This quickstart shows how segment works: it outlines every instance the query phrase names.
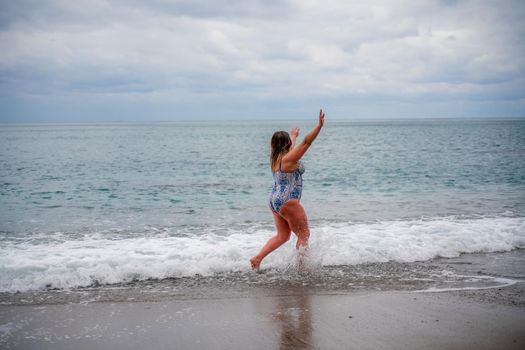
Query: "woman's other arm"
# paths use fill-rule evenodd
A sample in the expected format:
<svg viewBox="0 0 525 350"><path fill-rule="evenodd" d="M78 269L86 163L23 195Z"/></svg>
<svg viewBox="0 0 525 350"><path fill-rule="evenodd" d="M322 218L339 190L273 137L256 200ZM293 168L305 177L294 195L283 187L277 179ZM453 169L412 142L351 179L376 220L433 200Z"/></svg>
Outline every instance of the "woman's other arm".
<svg viewBox="0 0 525 350"><path fill-rule="evenodd" d="M295 146L296 140L299 134L299 128L297 127L293 127L290 134L291 142L292 142L290 150L291 148L292 150Z"/></svg>
<svg viewBox="0 0 525 350"><path fill-rule="evenodd" d="M286 165L290 164L294 164L300 160L305 153L316 138L324 124L324 118L325 116L322 110L320 110L319 117L319 121L317 125L306 135L301 143L297 147L293 148L283 157L283 161ZM292 144L295 142L292 140Z"/></svg>

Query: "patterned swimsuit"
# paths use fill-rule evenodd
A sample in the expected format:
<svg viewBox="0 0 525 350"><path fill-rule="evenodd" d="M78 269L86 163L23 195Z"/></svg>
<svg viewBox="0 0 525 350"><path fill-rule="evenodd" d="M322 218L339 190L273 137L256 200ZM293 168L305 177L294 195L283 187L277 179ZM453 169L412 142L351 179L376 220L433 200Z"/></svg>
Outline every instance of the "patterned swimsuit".
<svg viewBox="0 0 525 350"><path fill-rule="evenodd" d="M300 200L302 192L302 175L305 170L303 163L300 160L297 169L292 172L285 172L281 171L281 161L279 164L279 170L273 173L274 183L270 197L269 202L270 209L276 213L278 213L283 205L290 199L296 199Z"/></svg>

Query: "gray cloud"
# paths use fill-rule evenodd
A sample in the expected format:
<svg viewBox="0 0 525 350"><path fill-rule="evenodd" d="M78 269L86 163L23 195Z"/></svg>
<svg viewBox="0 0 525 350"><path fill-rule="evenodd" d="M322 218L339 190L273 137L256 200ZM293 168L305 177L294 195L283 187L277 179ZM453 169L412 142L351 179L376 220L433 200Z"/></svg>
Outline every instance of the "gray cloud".
<svg viewBox="0 0 525 350"><path fill-rule="evenodd" d="M504 7L498 1L375 1L372 5L345 1L161 1L139 2L98 0L89 2L37 1L0 2L0 100L3 120L29 119L32 112L38 114L42 103L53 112L53 101L61 101L87 110L82 116L88 119L94 105L102 111L116 111L119 104L136 105L135 112L154 107L158 115L176 117L193 116L244 117L246 109L256 117L271 115L294 116L304 112L311 103L328 103L341 117L354 114L356 102L360 105L360 116L374 115L385 100L388 104L381 113L386 117L411 110L413 115L433 115L432 101L449 101L451 106L461 102L469 113L459 114L451 108L448 116L475 115L491 109L478 101L489 101L517 115L525 113L525 43L525 5L520 1L508 1Z"/></svg>

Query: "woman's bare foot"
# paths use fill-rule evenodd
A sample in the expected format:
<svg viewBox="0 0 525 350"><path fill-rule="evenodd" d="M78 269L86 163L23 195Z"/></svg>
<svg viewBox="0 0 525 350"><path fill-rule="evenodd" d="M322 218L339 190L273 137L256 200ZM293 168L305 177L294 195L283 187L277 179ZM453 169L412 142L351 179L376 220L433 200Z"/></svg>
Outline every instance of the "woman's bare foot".
<svg viewBox="0 0 525 350"><path fill-rule="evenodd" d="M261 259L257 258L257 256L250 258L250 260L251 266L253 271L258 271L260 267Z"/></svg>

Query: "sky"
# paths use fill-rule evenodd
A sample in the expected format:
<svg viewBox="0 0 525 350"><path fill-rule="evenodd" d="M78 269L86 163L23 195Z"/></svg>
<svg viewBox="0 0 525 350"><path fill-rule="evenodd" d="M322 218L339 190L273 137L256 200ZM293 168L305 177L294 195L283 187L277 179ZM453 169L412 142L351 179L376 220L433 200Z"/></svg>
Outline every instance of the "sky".
<svg viewBox="0 0 525 350"><path fill-rule="evenodd" d="M314 119L322 106L328 118L353 119L491 117L525 117L525 1L399 0L386 1L278 0L188 0L178 1L156 0L58 0L0 0L0 122L160 121L206 119Z"/></svg>

